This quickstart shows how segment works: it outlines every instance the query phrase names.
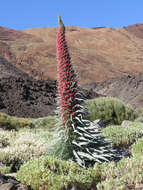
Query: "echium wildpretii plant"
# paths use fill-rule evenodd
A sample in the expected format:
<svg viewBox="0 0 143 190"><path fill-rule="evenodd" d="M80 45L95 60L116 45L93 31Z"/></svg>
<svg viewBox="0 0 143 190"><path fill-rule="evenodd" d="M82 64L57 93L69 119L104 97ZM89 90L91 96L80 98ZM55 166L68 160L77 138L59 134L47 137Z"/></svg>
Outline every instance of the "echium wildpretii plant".
<svg viewBox="0 0 143 190"><path fill-rule="evenodd" d="M59 109L60 125L60 141L57 142L55 149L55 155L59 154L61 159L71 159L76 161L81 167L86 167L95 163L96 162L102 163L103 162L112 160L117 158L116 152L111 149L111 143L105 140L105 139L100 133L100 129L90 121L86 119L87 112L83 106L84 100L82 95L78 87L77 76L73 68L65 37L65 27L62 21L60 16L58 17L59 23L59 29L57 35L57 56L58 62L57 66L58 78L58 85L59 103L60 111Z"/></svg>

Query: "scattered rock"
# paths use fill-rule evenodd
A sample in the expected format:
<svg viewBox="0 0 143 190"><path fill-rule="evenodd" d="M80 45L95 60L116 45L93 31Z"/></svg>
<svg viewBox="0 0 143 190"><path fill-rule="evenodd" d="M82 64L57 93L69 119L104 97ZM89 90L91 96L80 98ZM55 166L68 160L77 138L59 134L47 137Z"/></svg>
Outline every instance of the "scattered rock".
<svg viewBox="0 0 143 190"><path fill-rule="evenodd" d="M6 184L2 184L0 187L1 190L15 190L14 184L10 183L4 183Z"/></svg>
<svg viewBox="0 0 143 190"><path fill-rule="evenodd" d="M130 125L134 122L128 120L124 120L121 125L121 126L125 127Z"/></svg>
<svg viewBox="0 0 143 190"><path fill-rule="evenodd" d="M67 190L78 190L77 187L73 186L75 185L70 185L66 188L64 189Z"/></svg>
<svg viewBox="0 0 143 190"><path fill-rule="evenodd" d="M13 177L11 177L16 175L14 174L15 175L11 174L4 175L0 174L0 190L32 190L30 186L24 185L22 184Z"/></svg>
<svg viewBox="0 0 143 190"><path fill-rule="evenodd" d="M11 173L9 174L5 174L5 176L10 176L8 177L16 178L16 173Z"/></svg>
<svg viewBox="0 0 143 190"><path fill-rule="evenodd" d="M99 125L99 126L101 129L106 127L102 120L98 119L98 120L93 121L95 125L96 124Z"/></svg>
<svg viewBox="0 0 143 190"><path fill-rule="evenodd" d="M143 184L138 184L135 186L135 190L143 190Z"/></svg>
<svg viewBox="0 0 143 190"><path fill-rule="evenodd" d="M132 155L130 150L129 149L117 148L116 149L117 155L122 158L125 157L131 157L131 155Z"/></svg>
<svg viewBox="0 0 143 190"><path fill-rule="evenodd" d="M77 190L77 189L74 185L71 190Z"/></svg>
<svg viewBox="0 0 143 190"><path fill-rule="evenodd" d="M41 81L28 78L12 77L12 76L8 78L0 78L0 112L3 112L8 114L8 115L21 117L34 118L42 117L50 115L53 115L56 108L56 81Z"/></svg>

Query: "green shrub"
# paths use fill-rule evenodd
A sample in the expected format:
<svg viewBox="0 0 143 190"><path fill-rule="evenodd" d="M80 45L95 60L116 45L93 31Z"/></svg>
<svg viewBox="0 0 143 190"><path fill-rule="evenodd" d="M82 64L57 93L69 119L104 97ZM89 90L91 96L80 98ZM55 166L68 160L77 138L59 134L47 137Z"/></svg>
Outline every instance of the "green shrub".
<svg viewBox="0 0 143 190"><path fill-rule="evenodd" d="M110 179L109 179L105 181L103 181L97 185L97 190L127 190L127 187L123 180L120 178L112 178Z"/></svg>
<svg viewBox="0 0 143 190"><path fill-rule="evenodd" d="M138 117L143 117L143 108L139 107L140 108L136 108L136 111L138 115Z"/></svg>
<svg viewBox="0 0 143 190"><path fill-rule="evenodd" d="M6 174L11 172L11 167L5 166L0 166L0 174Z"/></svg>
<svg viewBox="0 0 143 190"><path fill-rule="evenodd" d="M35 119L27 118L29 119L25 118L21 118L12 116L10 116L4 113L0 113L0 128L7 130L12 130L10 129L18 130L25 127L28 128L39 128L43 127L49 129L51 129L55 127L56 122L56 118L55 116L51 116Z"/></svg>
<svg viewBox="0 0 143 190"><path fill-rule="evenodd" d="M139 138L142 136L143 136L143 126L139 126L138 124L138 127L133 126L129 126L123 127L124 126L112 125L114 126L109 126L105 128L102 130L102 134L108 138L110 140L118 147L123 147L123 148L127 147L132 144Z"/></svg>
<svg viewBox="0 0 143 190"><path fill-rule="evenodd" d="M50 139L52 138L52 134L47 130L39 129L25 129L17 131L8 131L0 129L0 163L1 163L6 166L10 166L12 170L13 171L14 171L18 170L21 165L22 164L28 161L32 158L37 158L43 155L47 155L48 151L48 147L50 143Z"/></svg>
<svg viewBox="0 0 143 190"><path fill-rule="evenodd" d="M6 149L2 150L0 150L0 162L1 162L7 166L11 166L11 167L14 172L17 171L22 164L28 161L32 158L36 157L40 157L40 156L45 154L46 156L47 152L46 153L41 151L40 148L41 147L35 147L32 145L30 146L26 145L22 144L24 145L19 145L12 147L7 147Z"/></svg>
<svg viewBox="0 0 143 190"><path fill-rule="evenodd" d="M138 154L142 154L143 157L143 138L139 139L136 143L133 144L132 149L132 154L134 155Z"/></svg>
<svg viewBox="0 0 143 190"><path fill-rule="evenodd" d="M13 116L10 116L4 113L0 113L0 128L7 130L9 130L13 129L17 130L24 127L30 127L31 125L29 121L29 119L22 118L18 118Z"/></svg>
<svg viewBox="0 0 143 190"><path fill-rule="evenodd" d="M119 163L112 162L108 164L107 163L102 165L103 170L102 171L101 178L101 182L97 184L97 190L111 190L115 189L120 190L128 190L126 189L134 190L136 189L143 184L143 157L138 155L137 157L127 158L125 158L118 162ZM141 189L140 187L139 189Z"/></svg>
<svg viewBox="0 0 143 190"><path fill-rule="evenodd" d="M9 139L5 136L2 134L0 134L0 148L3 148L9 145Z"/></svg>
<svg viewBox="0 0 143 190"><path fill-rule="evenodd" d="M36 119L33 119L32 118L31 123L37 128L41 127L40 128L42 127L50 130L54 128L55 128L55 126L57 122L57 120L55 116L47 116L49 117L45 117Z"/></svg>
<svg viewBox="0 0 143 190"><path fill-rule="evenodd" d="M100 181L101 171L99 166L98 168L98 165L95 166L96 170L94 170L90 168L87 170L83 169L80 167L75 163L71 161L66 162L66 161L59 160L52 157L43 157L43 158L31 160L30 162L26 163L22 166L21 167L17 174L17 179L23 183L23 184L27 184L31 186L34 190L44 189L53 190L64 190L65 188L74 186L75 187L79 190L85 190L90 189L94 184L94 186Z"/></svg>
<svg viewBox="0 0 143 190"><path fill-rule="evenodd" d="M90 100L87 101L87 107L89 111L89 116L88 114L89 119L93 120L100 119L106 124L115 124L119 125L121 124L123 120L129 120L133 121L136 117L137 119L137 114L130 105L127 105L123 103L123 102L116 98L108 97L101 97L99 98L98 98Z"/></svg>
<svg viewBox="0 0 143 190"><path fill-rule="evenodd" d="M134 121L135 122L132 122L129 126L133 127L142 131L143 129L143 123L142 122L138 122Z"/></svg>
<svg viewBox="0 0 143 190"><path fill-rule="evenodd" d="M21 167L17 174L17 180L21 181L24 184L30 185L34 190L44 189L53 190L64 190L69 188L74 187L79 190L89 190L93 189L102 190L126 190L128 189L133 190L142 185L143 181L143 156L139 155L129 158L124 158L117 163L115 162L105 163L101 165L95 164L93 168L89 168L86 170L81 168L75 163L71 161L66 161L58 160L52 157L44 157L39 159L35 159L30 161L22 166Z"/></svg>
<svg viewBox="0 0 143 190"><path fill-rule="evenodd" d="M135 118L135 122L142 122L143 124L143 116L138 117L136 120Z"/></svg>

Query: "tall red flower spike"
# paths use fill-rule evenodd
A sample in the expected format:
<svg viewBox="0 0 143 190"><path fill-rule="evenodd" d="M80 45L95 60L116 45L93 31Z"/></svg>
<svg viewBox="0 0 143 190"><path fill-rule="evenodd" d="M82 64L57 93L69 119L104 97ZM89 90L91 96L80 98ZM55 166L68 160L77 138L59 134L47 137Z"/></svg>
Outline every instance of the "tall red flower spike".
<svg viewBox="0 0 143 190"><path fill-rule="evenodd" d="M60 27L59 27L57 35L57 56L58 62L57 66L58 78L58 90L60 103L61 113L61 121L62 119L61 127L64 132L62 133L63 137L62 136L63 141L62 149L65 143L69 147L65 150L69 152L70 158L76 161L81 167L86 167L97 162L101 163L107 161L119 159L119 155L115 151L111 150L111 143L105 140L104 136L101 136L99 127L95 125L90 121L86 119L86 111L83 107L84 100L78 87L77 77L72 65L70 55L68 49L67 43L65 37L65 27L62 21L59 15L58 19ZM61 150L61 154L65 154L64 150Z"/></svg>
<svg viewBox="0 0 143 190"><path fill-rule="evenodd" d="M65 36L65 27L62 22L60 15L59 18L59 22L60 26L57 35L57 55L58 63L57 67L58 77L58 90L60 98L61 103L60 103L62 114L62 121L63 126L67 125L69 127L71 126L71 122L69 122L71 117L74 113L73 105L75 101L77 90L77 84L76 75L71 64L71 60L66 41Z"/></svg>

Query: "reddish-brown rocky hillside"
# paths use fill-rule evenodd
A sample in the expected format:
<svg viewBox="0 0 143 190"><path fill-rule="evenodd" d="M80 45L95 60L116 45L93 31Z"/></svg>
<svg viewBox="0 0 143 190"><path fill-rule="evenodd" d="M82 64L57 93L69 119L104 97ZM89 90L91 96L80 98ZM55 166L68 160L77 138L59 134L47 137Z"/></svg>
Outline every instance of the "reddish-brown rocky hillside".
<svg viewBox="0 0 143 190"><path fill-rule="evenodd" d="M97 92L105 96L109 96L116 97L123 101L124 103L129 104L136 108L143 107L143 72L136 75L131 75L114 78L104 81L105 82L95 83L89 84L85 86L88 90L90 89L91 91L91 88L93 92Z"/></svg>
<svg viewBox="0 0 143 190"><path fill-rule="evenodd" d="M57 88L56 81L45 80L43 81L34 79L30 76L16 67L0 56L0 112L4 112L10 115L13 115L21 117L34 117L32 118L42 117L50 115L55 114L56 106L56 98ZM86 90L80 89L85 92L84 93L86 98L91 98L99 96L98 94L91 89L92 90Z"/></svg>
<svg viewBox="0 0 143 190"><path fill-rule="evenodd" d="M110 78L130 74L136 74L143 71L143 33L142 35L143 28L143 24L138 24L127 27L116 29L104 27L105 28L95 28L91 29L85 28L81 28L73 26L67 26L67 39L69 46L72 58L73 63L75 67L79 74L79 79L81 84L103 81ZM30 29L23 31L18 31L1 27L0 28L0 54L7 60L29 74L36 78L45 80L50 79L56 80L56 36L57 28L42 28Z"/></svg>
<svg viewBox="0 0 143 190"><path fill-rule="evenodd" d="M82 86L87 88L88 90L84 91L87 98L97 97L98 93L106 96L114 96L119 98L125 102L134 105L134 107L143 107L143 101L142 97L143 91L143 43L143 24L138 24L120 29L104 28L96 28L92 29L80 28L72 26L67 26L67 38L74 66L79 74L79 81ZM47 28L31 29L24 31L18 31L1 27L0 28L0 107L0 111L5 112L11 115L15 115L25 117L41 117L53 114L56 108L56 82L47 79L56 80L56 36L57 28ZM115 77L115 80L110 78ZM45 79L43 80L38 80L36 79ZM131 74L137 74L135 76ZM141 71L142 73L138 75Z"/></svg>

